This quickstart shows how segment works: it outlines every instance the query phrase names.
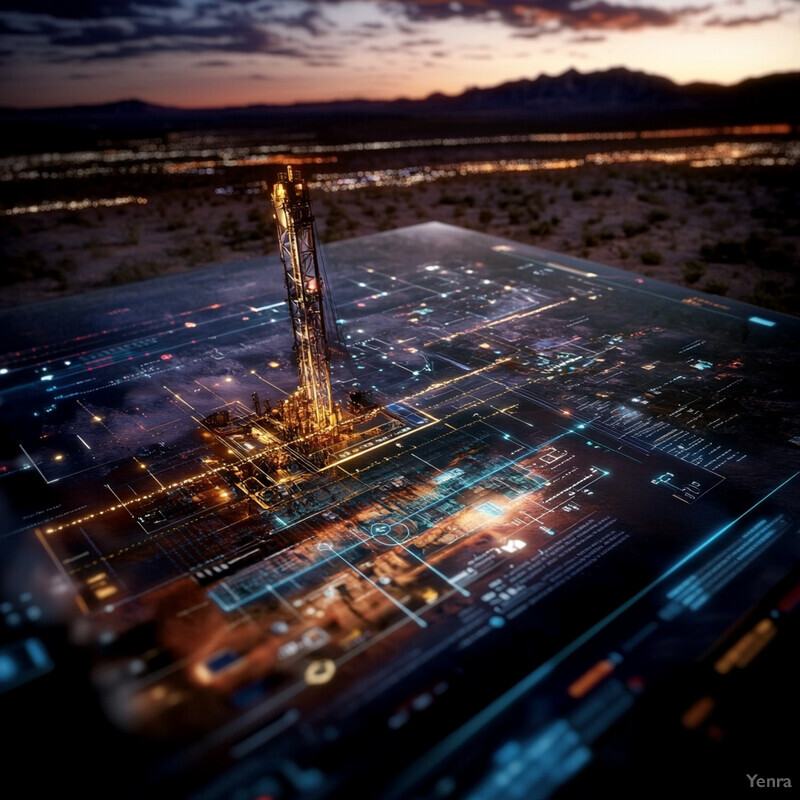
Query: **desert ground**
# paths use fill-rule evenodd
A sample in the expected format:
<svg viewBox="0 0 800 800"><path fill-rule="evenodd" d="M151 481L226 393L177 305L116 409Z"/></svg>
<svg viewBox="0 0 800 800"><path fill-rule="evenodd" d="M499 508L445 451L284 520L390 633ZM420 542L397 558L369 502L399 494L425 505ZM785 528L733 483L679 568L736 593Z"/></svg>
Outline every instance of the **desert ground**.
<svg viewBox="0 0 800 800"><path fill-rule="evenodd" d="M665 281L800 315L800 170L796 167L721 167L698 169L683 165L624 164L520 173L510 172L450 178L403 187L378 187L332 192L319 189L311 194L321 243L434 220L454 224L596 261ZM211 182L182 185L174 181L148 193L146 203L79 210L20 214L0 217L0 255L3 264L0 306L7 307L277 252L268 194L264 192L219 194Z"/></svg>

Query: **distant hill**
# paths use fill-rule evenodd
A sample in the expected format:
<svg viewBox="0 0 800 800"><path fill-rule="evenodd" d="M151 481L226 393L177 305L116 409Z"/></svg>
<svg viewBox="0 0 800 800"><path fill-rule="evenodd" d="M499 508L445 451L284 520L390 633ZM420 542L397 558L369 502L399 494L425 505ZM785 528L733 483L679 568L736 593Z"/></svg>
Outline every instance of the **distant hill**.
<svg viewBox="0 0 800 800"><path fill-rule="evenodd" d="M395 136L414 135L439 129L448 135L462 129L463 124L477 125L480 130L521 127L527 130L609 129L632 125L643 128L667 125L772 122L800 123L800 71L750 79L730 87L703 83L679 85L666 78L620 68L584 74L572 69L560 75L513 81L489 88L471 88L456 96L435 94L420 100L369 101L356 100L288 105L261 105L207 109L182 109L156 105L133 99L106 104L36 109L0 108L7 152L19 145L27 149L44 139L80 140L127 135L158 135L178 130L263 127L280 136L292 131L313 131L313 138L354 137L354 125L358 122L359 139L390 123Z"/></svg>

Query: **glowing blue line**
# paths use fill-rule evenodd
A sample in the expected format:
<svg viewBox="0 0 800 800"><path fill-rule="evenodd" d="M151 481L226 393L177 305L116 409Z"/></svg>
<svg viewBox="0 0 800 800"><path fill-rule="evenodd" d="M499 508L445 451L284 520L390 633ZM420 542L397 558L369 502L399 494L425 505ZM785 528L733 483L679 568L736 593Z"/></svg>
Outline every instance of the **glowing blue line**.
<svg viewBox="0 0 800 800"><path fill-rule="evenodd" d="M466 723L438 746L426 754L425 763L432 766L448 756L534 687L553 671L558 665L652 590L730 529L755 509L795 479L800 473L796 472L756 502L744 512L710 536L641 590L533 671ZM394 783L395 793L389 798L405 796L410 781L415 779L408 776Z"/></svg>
<svg viewBox="0 0 800 800"><path fill-rule="evenodd" d="M750 322L769 327L773 327L777 324L774 321L765 319L761 317L756 316L752 316L748 318Z"/></svg>

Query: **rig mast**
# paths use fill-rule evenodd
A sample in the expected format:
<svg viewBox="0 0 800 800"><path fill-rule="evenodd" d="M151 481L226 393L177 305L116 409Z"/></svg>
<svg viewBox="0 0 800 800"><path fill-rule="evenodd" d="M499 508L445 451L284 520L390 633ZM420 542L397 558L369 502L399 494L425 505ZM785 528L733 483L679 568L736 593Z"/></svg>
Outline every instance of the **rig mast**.
<svg viewBox="0 0 800 800"><path fill-rule="evenodd" d="M288 166L286 173L281 173L272 189L272 200L277 228L280 255L284 270L294 342L293 348L298 365L298 389L285 403L282 416L285 425L299 436L310 437L335 438L339 427L339 411L332 398L330 374L330 353L326 330L323 297L323 284L319 269L313 225L314 220L305 181Z"/></svg>
<svg viewBox="0 0 800 800"><path fill-rule="evenodd" d="M253 413L233 418L227 406L203 417L202 424L223 442L238 441L254 451L256 441L265 447L253 456L258 458L258 464L248 457L235 474L242 479L235 485L263 507L269 490L254 473L283 469L293 463L316 469L322 467L349 446L377 434L385 435L404 423L403 419L384 413L376 426L371 424L382 411L361 389L350 392L346 408L334 402L331 385L330 350L326 326L326 308L333 307L326 295L317 254L313 217L306 184L301 175L288 166L270 189L287 294L298 375L298 388L273 405L268 398L263 402L257 391L252 393ZM228 453L235 452L229 443Z"/></svg>

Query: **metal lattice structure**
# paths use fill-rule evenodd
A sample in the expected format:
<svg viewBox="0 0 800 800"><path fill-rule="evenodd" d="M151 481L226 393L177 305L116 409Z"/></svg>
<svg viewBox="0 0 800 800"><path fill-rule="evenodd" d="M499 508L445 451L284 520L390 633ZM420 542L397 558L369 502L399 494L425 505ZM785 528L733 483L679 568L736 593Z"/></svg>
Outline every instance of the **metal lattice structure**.
<svg viewBox="0 0 800 800"><path fill-rule="evenodd" d="M291 419L284 420L299 434L305 436L335 431L338 425L338 410L332 399L330 375L330 354L326 330L323 297L323 284L319 268L313 224L314 220L305 181L288 166L287 172L280 174L271 191L277 227L280 256L283 263L298 372L298 389L289 401Z"/></svg>

